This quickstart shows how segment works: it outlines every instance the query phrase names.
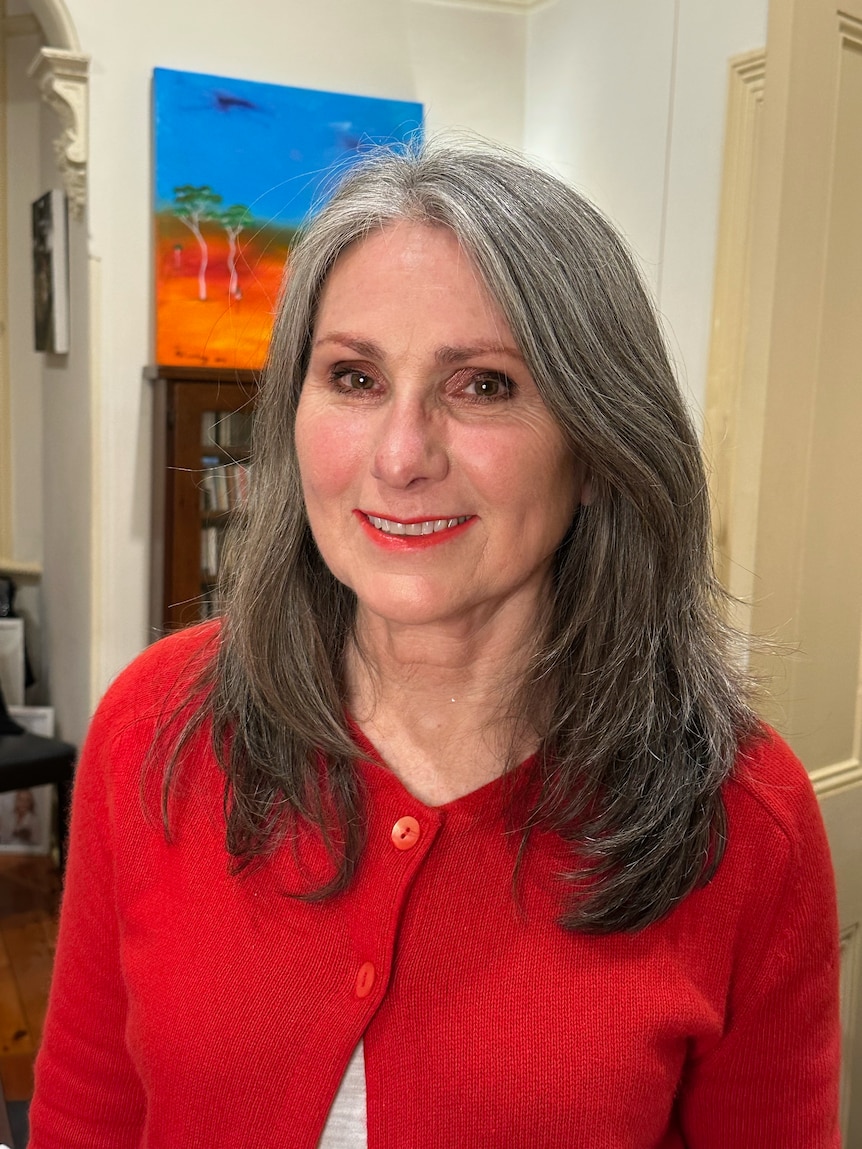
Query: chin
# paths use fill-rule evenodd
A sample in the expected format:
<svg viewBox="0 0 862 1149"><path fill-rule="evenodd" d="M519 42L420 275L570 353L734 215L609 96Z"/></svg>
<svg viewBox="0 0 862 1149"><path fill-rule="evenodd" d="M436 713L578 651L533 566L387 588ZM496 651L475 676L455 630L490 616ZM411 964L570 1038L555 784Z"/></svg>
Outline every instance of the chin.
<svg viewBox="0 0 862 1149"><path fill-rule="evenodd" d="M386 623L404 627L430 625L453 619L462 613L448 597L435 594L427 588L424 593L414 587L409 594L394 589L391 593L381 593L382 587L378 586L367 596L360 589L357 593L359 610Z"/></svg>

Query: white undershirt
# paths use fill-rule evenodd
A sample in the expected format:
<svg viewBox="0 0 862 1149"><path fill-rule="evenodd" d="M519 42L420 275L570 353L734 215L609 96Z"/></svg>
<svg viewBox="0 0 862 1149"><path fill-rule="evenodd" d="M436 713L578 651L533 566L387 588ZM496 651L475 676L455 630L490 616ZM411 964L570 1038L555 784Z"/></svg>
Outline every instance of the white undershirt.
<svg viewBox="0 0 862 1149"><path fill-rule="evenodd" d="M363 1044L361 1040L353 1052L331 1107L319 1144L319 1149L367 1149L366 1090Z"/></svg>

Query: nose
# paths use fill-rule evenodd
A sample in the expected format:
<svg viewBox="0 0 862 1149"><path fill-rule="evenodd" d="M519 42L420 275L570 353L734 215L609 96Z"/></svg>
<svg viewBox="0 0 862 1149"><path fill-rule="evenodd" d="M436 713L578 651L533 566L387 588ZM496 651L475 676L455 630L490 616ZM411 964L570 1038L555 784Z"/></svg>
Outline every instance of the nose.
<svg viewBox="0 0 862 1149"><path fill-rule="evenodd" d="M446 447L442 413L434 408L430 409L419 397L409 396L395 400L380 412L380 421L372 465L373 476L379 481L395 489L404 489L424 481L438 481L445 477L449 468L449 455Z"/></svg>

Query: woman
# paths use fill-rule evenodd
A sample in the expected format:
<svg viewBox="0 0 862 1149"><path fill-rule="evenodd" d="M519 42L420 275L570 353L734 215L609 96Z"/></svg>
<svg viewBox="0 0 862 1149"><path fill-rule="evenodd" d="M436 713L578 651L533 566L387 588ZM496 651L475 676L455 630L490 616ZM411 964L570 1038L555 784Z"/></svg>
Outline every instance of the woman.
<svg viewBox="0 0 862 1149"><path fill-rule="evenodd" d="M628 1149L818 1149L836 1145L836 922L828 850L808 777L778 737L757 724L710 565L707 493L699 451L648 300L622 244L599 214L562 183L506 153L433 147L417 154L377 157L351 174L293 251L256 426L254 496L232 547L223 624L187 631L151 648L113 685L94 721L77 783L66 901L32 1115L33 1148L217 1145Z"/></svg>

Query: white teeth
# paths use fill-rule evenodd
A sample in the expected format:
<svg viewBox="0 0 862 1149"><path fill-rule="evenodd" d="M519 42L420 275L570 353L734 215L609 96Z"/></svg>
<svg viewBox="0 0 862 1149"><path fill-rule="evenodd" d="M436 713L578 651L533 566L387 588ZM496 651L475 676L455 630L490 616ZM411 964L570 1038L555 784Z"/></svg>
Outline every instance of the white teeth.
<svg viewBox="0 0 862 1149"><path fill-rule="evenodd" d="M449 529L467 521L469 516L458 517L447 519L428 520L414 523L404 523L375 516L367 515L369 522L377 529L390 535L411 536L429 535L445 529Z"/></svg>

